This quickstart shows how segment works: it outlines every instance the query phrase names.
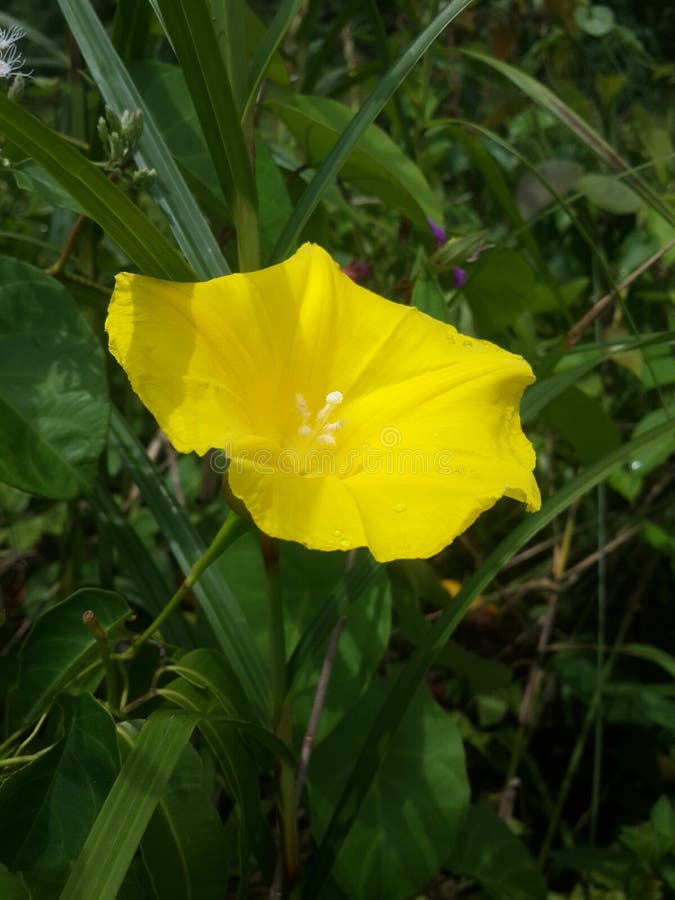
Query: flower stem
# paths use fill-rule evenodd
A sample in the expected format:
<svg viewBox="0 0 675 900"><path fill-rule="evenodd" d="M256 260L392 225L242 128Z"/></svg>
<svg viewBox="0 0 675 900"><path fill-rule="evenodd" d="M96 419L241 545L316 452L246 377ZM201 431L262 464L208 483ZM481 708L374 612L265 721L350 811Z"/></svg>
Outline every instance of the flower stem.
<svg viewBox="0 0 675 900"><path fill-rule="evenodd" d="M139 647L148 641L161 627L178 606L183 598L198 580L205 570L240 536L250 527L250 523L233 512L230 512L211 544L200 558L192 567L182 583L164 608L143 633L135 639L131 648L123 653L115 655L119 659L127 659L132 657Z"/></svg>
<svg viewBox="0 0 675 900"><path fill-rule="evenodd" d="M276 540L261 533L261 544L265 568L272 683L272 721L278 737L292 747L292 705L287 683L283 609L279 568L278 544ZM281 842L286 888L292 892L299 879L299 860L296 805L295 800L295 769L287 759L280 759L277 778L278 787Z"/></svg>

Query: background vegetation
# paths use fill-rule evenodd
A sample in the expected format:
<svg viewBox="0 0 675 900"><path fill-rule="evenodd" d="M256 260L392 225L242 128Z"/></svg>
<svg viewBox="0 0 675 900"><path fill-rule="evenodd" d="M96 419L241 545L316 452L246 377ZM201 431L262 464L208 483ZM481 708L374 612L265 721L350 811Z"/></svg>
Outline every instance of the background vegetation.
<svg viewBox="0 0 675 900"><path fill-rule="evenodd" d="M523 420L537 451L544 510L532 518L504 500L436 559L378 566L362 551L346 573L344 557L283 545L281 558L297 755L326 653L336 656L299 812L304 897L336 898L666 898L675 895L675 664L673 482L675 204L673 151L675 6L617 0L607 7L573 0L490 0L444 6L421 0L220 4L211 0L215 28L182 29L181 0L35 3L6 3L0 26L22 23L26 79L6 79L0 102L3 174L0 189L0 583L4 611L0 633L0 895L4 898L209 898L267 896L276 862L273 772L282 748L270 728L263 569L254 535L239 538L131 662L111 660L160 611L221 523L227 509L209 460L177 456L105 351L103 321L115 273L126 268L176 279L207 278L237 267L238 198L257 195L262 260L284 259L302 239L319 242L369 288L526 356L539 377L523 403ZM255 185L231 158L236 132L255 148ZM220 95L228 78L235 115L228 123Z"/></svg>

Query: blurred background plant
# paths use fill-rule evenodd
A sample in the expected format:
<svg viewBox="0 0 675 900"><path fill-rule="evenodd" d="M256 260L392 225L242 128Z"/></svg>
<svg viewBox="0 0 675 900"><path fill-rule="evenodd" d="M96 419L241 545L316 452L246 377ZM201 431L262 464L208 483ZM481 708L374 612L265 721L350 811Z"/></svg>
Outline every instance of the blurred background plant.
<svg viewBox="0 0 675 900"><path fill-rule="evenodd" d="M247 147L254 148L261 261L285 257L301 239L319 242L364 286L527 357L539 377L523 403L523 418L538 455L538 477L545 499L572 485L554 517L494 562L490 554L520 529L521 509L503 501L437 558L376 567L362 553L349 573L343 556L283 545L282 560L298 751L333 624L337 653L299 812L307 897L346 898L657 898L675 895L675 674L673 452L675 195L674 180L675 7L618 0L606 6L571 0L497 0L460 7L405 80L390 73L442 8L419 0L231 4L211 3L216 37ZM0 797L0 895L11 897L265 897L275 867L271 775L279 749L264 720L266 664L263 569L251 534L231 547L164 629L123 668L109 656L156 615L222 521L225 505L210 460L177 456L104 351L103 322L114 273L127 268L184 280L235 270L242 255L241 181L230 182L200 98L198 65L185 62L180 2L6 2L0 27L25 32L15 46L29 78L4 80L14 101L1 102L0 252L0 584L4 610L0 638L0 685L4 711ZM362 744L386 696L464 586L468 615L438 654L388 750ZM348 138L336 178L325 167L331 147L379 89L376 123ZM344 785L366 796L347 836L328 826ZM191 744L184 720L175 729L166 710L181 707L210 715ZM127 836L117 857L101 848L111 831ZM375 754L370 773L350 775L351 762ZM52 144L23 111L66 137ZM103 882L88 867L84 842L97 861ZM121 806L103 804L113 783Z"/></svg>

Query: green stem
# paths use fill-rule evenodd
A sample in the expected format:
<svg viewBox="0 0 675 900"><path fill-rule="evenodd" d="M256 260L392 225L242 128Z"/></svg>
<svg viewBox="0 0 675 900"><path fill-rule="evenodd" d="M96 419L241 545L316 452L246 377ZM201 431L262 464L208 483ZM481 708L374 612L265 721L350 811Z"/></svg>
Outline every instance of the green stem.
<svg viewBox="0 0 675 900"><path fill-rule="evenodd" d="M107 634L98 621L92 610L86 610L82 616L82 622L96 641L102 660L106 677L107 701L113 709L119 708L120 696L120 689L119 674L116 661L111 657Z"/></svg>
<svg viewBox="0 0 675 900"><path fill-rule="evenodd" d="M278 737L290 747L292 746L292 700L288 691L283 608L279 565L278 544L276 540L261 533L261 544L265 568L272 685L272 721ZM295 767L284 757L279 762L278 775L279 812L282 853L286 887L292 893L299 880L299 859L296 804L295 799Z"/></svg>
<svg viewBox="0 0 675 900"><path fill-rule="evenodd" d="M161 628L164 623L176 609L184 597L198 580L205 570L213 564L220 556L230 546L250 527L250 523L233 512L230 512L211 544L204 553L194 565L178 589L161 612L141 635L134 640L133 646L123 653L115 656L120 659L128 659Z"/></svg>

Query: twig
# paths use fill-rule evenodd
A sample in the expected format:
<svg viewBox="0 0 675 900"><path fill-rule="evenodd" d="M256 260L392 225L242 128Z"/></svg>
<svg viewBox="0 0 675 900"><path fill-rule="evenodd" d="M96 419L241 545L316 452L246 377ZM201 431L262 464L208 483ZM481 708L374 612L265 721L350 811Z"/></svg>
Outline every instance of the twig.
<svg viewBox="0 0 675 900"><path fill-rule="evenodd" d="M567 333L566 341L568 350L576 345L584 332L604 311L615 299L619 293L631 284L644 272L675 246L675 238L673 238L631 273L611 291L599 299L592 307Z"/></svg>

